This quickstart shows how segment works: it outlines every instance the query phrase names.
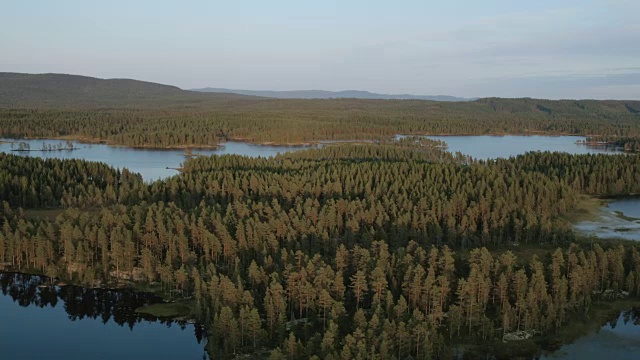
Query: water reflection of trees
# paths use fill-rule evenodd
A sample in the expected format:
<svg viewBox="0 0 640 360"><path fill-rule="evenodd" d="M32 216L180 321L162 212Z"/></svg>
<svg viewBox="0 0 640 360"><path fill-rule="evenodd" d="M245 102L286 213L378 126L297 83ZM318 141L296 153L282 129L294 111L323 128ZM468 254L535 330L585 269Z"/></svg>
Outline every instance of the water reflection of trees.
<svg viewBox="0 0 640 360"><path fill-rule="evenodd" d="M640 325L640 307L636 306L627 311L622 312L621 317L622 315L622 319L624 322L624 324L628 324L631 321L633 325ZM612 327L616 327L614 326L612 325Z"/></svg>
<svg viewBox="0 0 640 360"><path fill-rule="evenodd" d="M608 321L601 326L610 325L611 329L615 329L617 325L625 325L630 323L634 325L640 325L640 307L635 306L628 310L617 313L612 314ZM622 322L619 321L622 320Z"/></svg>
<svg viewBox="0 0 640 360"><path fill-rule="evenodd" d="M135 308L163 301L159 297L149 293L138 292L130 290L120 290L93 288L85 288L77 286L55 286L49 285L49 281L46 277L15 273L0 273L0 287L3 295L12 297L13 301L24 307L30 306L47 307L56 307L60 301L63 307L71 321L81 320L86 318L100 320L105 324L111 320L120 326L127 326L131 329L138 323L142 321L152 321L159 322L168 326L177 325L184 329L188 323L168 318L159 318L149 315L136 313ZM204 336L202 326L195 324L195 335L199 343Z"/></svg>

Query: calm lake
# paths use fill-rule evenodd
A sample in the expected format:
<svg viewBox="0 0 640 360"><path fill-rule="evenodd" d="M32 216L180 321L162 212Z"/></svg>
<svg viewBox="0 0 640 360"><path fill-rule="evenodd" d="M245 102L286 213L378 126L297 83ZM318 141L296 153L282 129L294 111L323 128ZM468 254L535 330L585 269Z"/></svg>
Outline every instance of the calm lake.
<svg viewBox="0 0 640 360"><path fill-rule="evenodd" d="M148 302L156 302L160 300L153 295L123 290L89 289L73 286L37 286L48 281L38 276L0 272L0 358L6 359L203 359L205 353L201 327L193 324L179 324L173 321L140 316L133 311Z"/></svg>
<svg viewBox="0 0 640 360"><path fill-rule="evenodd" d="M11 151L12 147L17 148L19 142L27 142L32 150L42 149L43 144L55 146L65 142L60 140L30 140L0 139L0 151L25 156L35 156L43 158L78 159L101 162L120 169L125 168L141 174L145 180L152 181L178 174L178 170L166 168L178 168L187 159L183 150L175 149L166 150L162 149L140 149L125 147L111 146L103 144L87 144L72 142L78 150L44 151ZM286 146L270 146L256 145L243 142L230 141L217 149L193 149L193 154L200 154L208 156L213 155L235 154L256 157L260 156L265 157L274 156L280 153L308 148L301 146L296 147Z"/></svg>
<svg viewBox="0 0 640 360"><path fill-rule="evenodd" d="M557 351L549 355L540 357L546 359L597 360L601 359L632 360L638 359L640 354L640 329L638 315L637 309L621 313L618 318L613 320L595 332L589 334L581 338L570 344L564 345Z"/></svg>
<svg viewBox="0 0 640 360"><path fill-rule="evenodd" d="M117 168L127 168L142 175L145 180L151 181L177 174L177 168L187 159L183 150L139 149L124 147L111 146L103 144L85 144L72 142L79 150L45 151L10 151L18 146L17 141L28 143L32 150L40 149L45 145L57 145L63 142L59 140L30 140L0 139L0 152L6 152L26 156L36 156L44 158L77 158L106 163ZM597 153L616 154L622 151L598 147L590 147L576 144L576 140L584 140L584 137L574 136L429 136L429 138L443 140L448 144L448 151L454 152L460 152L478 159L484 159L513 156L530 151L560 151L574 154ZM290 151L296 151L308 148L304 146L270 146L256 145L243 142L229 141L224 146L217 149L194 149L193 154L214 155L234 154L255 157L267 157ZM332 142L321 142L325 144Z"/></svg>
<svg viewBox="0 0 640 360"><path fill-rule="evenodd" d="M526 153L532 151L543 151L564 152L573 154L605 153L609 154L624 153L618 149L602 147L594 147L576 144L578 140L583 141L586 137L576 136L516 136L509 135L505 136L429 136L427 138L441 140L448 144L448 151L453 153L460 152L466 155L470 155L477 159L493 159L501 157L506 158Z"/></svg>
<svg viewBox="0 0 640 360"><path fill-rule="evenodd" d="M621 212L626 216L640 219L640 198L638 197L629 198L621 199L611 203L608 206L609 210L615 212Z"/></svg>

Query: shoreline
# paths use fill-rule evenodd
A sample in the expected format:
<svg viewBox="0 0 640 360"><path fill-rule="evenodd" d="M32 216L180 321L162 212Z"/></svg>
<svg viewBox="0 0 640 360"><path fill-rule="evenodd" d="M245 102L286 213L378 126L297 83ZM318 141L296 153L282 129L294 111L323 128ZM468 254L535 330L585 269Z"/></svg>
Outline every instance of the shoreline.
<svg viewBox="0 0 640 360"><path fill-rule="evenodd" d="M13 149L9 151L18 152L48 152L67 151L79 150L82 148L76 147L72 148L56 149Z"/></svg>
<svg viewBox="0 0 640 360"><path fill-rule="evenodd" d="M538 136L561 137L565 136L570 137L587 137L591 135L586 135L566 133L554 133L539 131L526 131L519 133L484 133L480 134L474 133L462 133L458 134L442 133L399 133L395 135L408 136L427 136L450 137L456 136L461 137L484 136L500 137L509 136L529 136L533 137Z"/></svg>
<svg viewBox="0 0 640 360"><path fill-rule="evenodd" d="M95 144L100 145L105 145L113 147L121 147L135 149L164 150L182 150L193 149L191 150L203 149L210 150L219 148L219 144L213 145L189 145L167 146L145 145L131 145L119 144L112 141L100 139L95 139L83 137L65 136L60 136L56 137L35 137L13 138L5 138L5 140L0 141L0 143L17 143L22 140L35 141L39 140L43 141L52 140L52 141L59 140L64 140L73 141L78 143L91 145ZM41 150L32 150L36 152ZM81 148L73 148L77 150Z"/></svg>
<svg viewBox="0 0 640 360"><path fill-rule="evenodd" d="M159 292L148 289L149 283L130 281L126 284L119 281L102 283L102 282L90 285L76 283L72 281L67 281L63 278L57 277L52 281L50 277L42 273L26 271L17 271L10 268L11 264L0 264L0 274L13 274L39 277L43 281L36 286L40 288L45 287L62 287L69 286L93 290L116 291L130 291L141 294L146 294L154 296L161 301L148 304L139 308L133 309L133 312L141 316L148 315L160 319L166 319L187 324L202 324L202 322L194 317L192 313L188 314L182 313L167 316L159 315L153 312L145 311L145 308L152 306L165 306L173 304L183 304L189 299L169 299Z"/></svg>
<svg viewBox="0 0 640 360"><path fill-rule="evenodd" d="M111 140L69 135L48 137L4 138L0 143L13 143L22 140L67 140L74 141L81 144L102 144L115 147L123 147L135 149L170 150L193 149L216 149L222 147L226 142L233 141L241 142L258 146L310 147L322 144L333 143L369 142L383 138L393 138L397 136L429 136L448 137L459 136L463 137L482 136L493 136L497 137L510 136L549 136L558 137L562 136L581 137L595 136L593 135L585 135L561 133L533 132L525 132L519 133L486 133L482 134L468 133L457 134L445 133L398 133L387 136L381 136L364 139L348 139L344 140L328 139L319 139L303 141L290 142L268 141L253 141L249 139L241 137L229 137L214 145L208 144L180 145L165 146L151 145L132 145L120 144Z"/></svg>
<svg viewBox="0 0 640 360"><path fill-rule="evenodd" d="M328 139L323 139L293 142L264 141L258 142L246 138L238 137L230 137L216 144L178 145L167 146L149 145L131 145L121 144L108 140L74 136L42 137L6 138L0 140L0 144L6 144L17 143L22 140L33 141L54 141L58 140L65 141L73 141L79 144L98 145L106 145L111 147L115 147L142 150L182 150L186 151L193 150L215 150L223 148L229 142L238 142L256 146L290 147L293 148L303 147L308 148L331 144L367 143L371 143L377 140L386 139L392 140L396 137L401 136L408 136L441 137L446 139L448 137L474 137L478 136L497 137L515 136L530 137L566 137L585 138L592 135L583 135L556 133L534 132L536 133L527 132L525 133L500 133L478 134L469 133L459 134L437 133L398 133L390 136L374 137L367 139L348 139L344 140ZM574 144L591 147L612 147L608 144L594 144L577 140ZM13 149L10 151L45 151L40 149L23 150ZM82 148L74 148L60 150L77 150ZM624 150L624 153L634 153L636 152ZM46 151L58 151L57 149Z"/></svg>

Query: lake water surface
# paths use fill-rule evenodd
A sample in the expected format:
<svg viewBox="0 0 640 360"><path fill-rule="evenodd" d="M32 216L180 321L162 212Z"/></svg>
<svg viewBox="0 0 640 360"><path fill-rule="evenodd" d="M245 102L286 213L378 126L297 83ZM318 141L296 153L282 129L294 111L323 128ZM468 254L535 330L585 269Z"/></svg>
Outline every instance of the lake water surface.
<svg viewBox="0 0 640 360"><path fill-rule="evenodd" d="M201 359L205 356L204 341L199 341L202 335L201 327L191 324L180 324L167 320L163 321L150 317L144 318L133 312L137 307L158 300L154 295L121 290L87 289L74 286L37 286L48 280L37 276L0 272L0 359L8 359Z"/></svg>
<svg viewBox="0 0 640 360"><path fill-rule="evenodd" d="M13 141L13 148L17 148L17 142L27 142L32 150L41 149L43 144L54 146L63 142L59 140L28 140L0 139L0 151L25 156L35 156L43 158L76 159L82 159L93 161L102 162L120 169L125 168L141 174L145 180L151 181L178 174L177 168L187 159L183 150L177 149L145 149L114 146L103 144L85 144L73 142L77 150L45 151L11 151ZM208 156L213 155L235 154L256 157L260 156L265 157L274 156L280 153L308 148L301 146L270 146L256 145L243 142L229 141L219 148L215 149L194 149L192 154L200 154Z"/></svg>
<svg viewBox="0 0 640 360"><path fill-rule="evenodd" d="M630 197L628 198L620 199L613 202L608 205L609 210L614 212L618 211L629 217L637 218L640 219L640 197Z"/></svg>
<svg viewBox="0 0 640 360"><path fill-rule="evenodd" d="M628 311L622 313L618 318L605 325L599 330L581 338L570 344L564 345L557 351L549 355L540 357L545 359L597 360L603 359L620 360L637 360L640 356L640 326L638 326L638 316L637 311Z"/></svg>
<svg viewBox="0 0 640 360"><path fill-rule="evenodd" d="M57 140L30 140L0 139L0 151L26 156L37 156L42 158L81 159L102 162L120 169L125 168L141 174L145 180L152 181L178 174L177 168L187 159L182 149L145 149L114 146L103 144L85 144L73 142L74 146L80 149L69 151L11 151L21 141L28 143L31 149L41 149L43 145L57 145L63 141ZM478 159L488 159L513 156L531 151L560 151L573 154L602 153L615 154L623 151L608 148L577 145L576 140L584 140L584 137L574 136L429 136L429 138L443 140L448 144L448 151L466 154ZM192 153L209 156L216 155L234 154L255 157L267 157L286 152L307 149L307 146L286 146L258 145L235 141L229 141L217 149L194 149ZM320 146L333 142L321 142Z"/></svg>
<svg viewBox="0 0 640 360"><path fill-rule="evenodd" d="M505 136L427 136L431 139L442 140L448 144L448 151L453 153L459 152L477 159L484 159L506 158L526 153L532 151L541 151L564 152L573 154L605 153L610 154L623 153L623 151L614 148L600 147L594 147L577 144L576 141L583 141L586 137L576 136L523 136L507 135Z"/></svg>

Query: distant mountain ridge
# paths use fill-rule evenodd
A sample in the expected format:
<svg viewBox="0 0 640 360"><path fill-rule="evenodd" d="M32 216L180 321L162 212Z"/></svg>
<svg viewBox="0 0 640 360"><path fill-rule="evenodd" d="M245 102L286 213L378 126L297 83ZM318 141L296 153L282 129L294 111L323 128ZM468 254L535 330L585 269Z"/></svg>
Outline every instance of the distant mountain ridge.
<svg viewBox="0 0 640 360"><path fill-rule="evenodd" d="M241 90L233 89L205 87L207 88L191 89L191 91L221 93L230 93L244 95L265 97L285 99L327 99L344 98L367 99L399 99L420 100L443 101L471 101L476 98L466 98L444 95L422 95L400 94L381 94L358 90L331 91L321 90L299 90L285 91L263 90Z"/></svg>

